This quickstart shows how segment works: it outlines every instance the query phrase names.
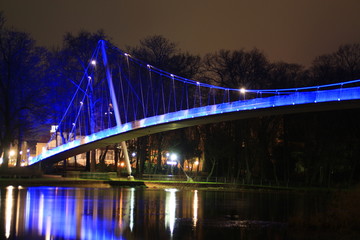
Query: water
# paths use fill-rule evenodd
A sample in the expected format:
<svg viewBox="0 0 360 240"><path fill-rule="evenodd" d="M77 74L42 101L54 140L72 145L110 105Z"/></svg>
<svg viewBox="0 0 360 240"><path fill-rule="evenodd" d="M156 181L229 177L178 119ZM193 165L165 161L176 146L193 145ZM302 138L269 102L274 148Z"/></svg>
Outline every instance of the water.
<svg viewBox="0 0 360 240"><path fill-rule="evenodd" d="M292 216L302 214L311 214L322 208L324 198L311 194L300 194L285 192L233 191L158 189L128 188L80 188L50 187L10 187L0 189L1 202L0 209L0 239L90 239L222 239L289 239L287 228L284 223Z"/></svg>

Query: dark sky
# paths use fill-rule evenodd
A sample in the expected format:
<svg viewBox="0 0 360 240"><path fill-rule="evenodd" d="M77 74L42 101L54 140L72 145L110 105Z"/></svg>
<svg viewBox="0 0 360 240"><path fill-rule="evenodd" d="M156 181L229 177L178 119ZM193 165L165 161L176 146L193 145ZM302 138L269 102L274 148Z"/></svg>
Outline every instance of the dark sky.
<svg viewBox="0 0 360 240"><path fill-rule="evenodd" d="M355 43L360 43L360 0L86 0L0 0L0 9L4 12L8 26L12 26L19 30L29 32L39 45L48 46L60 45L65 32L77 33L81 29L92 31L104 29L118 47L122 48L126 45L134 46L138 44L139 40L150 35L161 34L178 45L184 51L201 55L223 49L244 49L248 50L256 47L264 52L271 61L283 61L309 65L316 56L336 51L340 44Z"/></svg>

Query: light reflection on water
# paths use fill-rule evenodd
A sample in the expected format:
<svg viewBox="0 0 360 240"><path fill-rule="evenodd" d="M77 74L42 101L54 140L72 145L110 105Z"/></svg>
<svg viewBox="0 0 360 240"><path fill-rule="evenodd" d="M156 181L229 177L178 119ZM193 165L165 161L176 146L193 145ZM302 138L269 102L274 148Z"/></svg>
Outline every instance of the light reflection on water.
<svg viewBox="0 0 360 240"><path fill-rule="evenodd" d="M290 209L296 209L298 204L303 206L304 200L296 203L286 195L275 196L266 194L233 192L164 189L118 188L75 188L53 187L25 187L9 187L0 189L0 239L84 239L88 240L97 239L203 239L216 236L220 231L223 236L238 236L234 239L261 239L261 237L238 227L234 228L234 221L228 220L233 216L241 216L243 220L281 221L287 217ZM228 222L232 223L231 228L227 227Z"/></svg>

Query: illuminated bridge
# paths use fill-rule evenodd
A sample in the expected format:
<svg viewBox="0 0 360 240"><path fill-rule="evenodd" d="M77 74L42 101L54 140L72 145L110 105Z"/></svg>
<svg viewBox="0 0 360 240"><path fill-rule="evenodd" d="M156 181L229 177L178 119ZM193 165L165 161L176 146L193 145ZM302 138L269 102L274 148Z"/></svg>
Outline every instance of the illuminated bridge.
<svg viewBox="0 0 360 240"><path fill-rule="evenodd" d="M44 149L43 153L29 161L29 166L42 161L49 162L57 162L66 158L95 149L115 144L120 143L124 153L127 166L128 174L132 175L127 153L126 140L155 133L202 124L270 115L352 108L360 108L360 80L319 86L289 89L271 89L257 90L225 88L180 77L164 71L136 59L104 41L100 41L81 79L78 84L77 89L56 130L51 140L60 135L61 142L57 142L57 147Z"/></svg>

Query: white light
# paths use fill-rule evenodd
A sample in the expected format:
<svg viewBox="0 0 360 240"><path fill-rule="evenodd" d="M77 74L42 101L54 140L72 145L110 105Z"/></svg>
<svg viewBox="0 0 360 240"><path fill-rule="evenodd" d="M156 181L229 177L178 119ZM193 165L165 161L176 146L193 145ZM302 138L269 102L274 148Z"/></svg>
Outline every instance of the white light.
<svg viewBox="0 0 360 240"><path fill-rule="evenodd" d="M19 153L21 156L23 152L21 151Z"/></svg>
<svg viewBox="0 0 360 240"><path fill-rule="evenodd" d="M200 85L200 82L196 82L197 85Z"/></svg>
<svg viewBox="0 0 360 240"><path fill-rule="evenodd" d="M171 77L174 78L174 74L170 74Z"/></svg>
<svg viewBox="0 0 360 240"><path fill-rule="evenodd" d="M134 151L131 155L133 156L131 157L135 157L136 155L136 153Z"/></svg>
<svg viewBox="0 0 360 240"><path fill-rule="evenodd" d="M195 163L195 165L199 165L199 161L195 161L194 165Z"/></svg>
<svg viewBox="0 0 360 240"><path fill-rule="evenodd" d="M96 60L92 60L91 63L94 67L96 64Z"/></svg>
<svg viewBox="0 0 360 240"><path fill-rule="evenodd" d="M127 53L125 53L123 54L127 57L131 56Z"/></svg>
<svg viewBox="0 0 360 240"><path fill-rule="evenodd" d="M88 79L90 82L92 78L89 76L88 75Z"/></svg>
<svg viewBox="0 0 360 240"><path fill-rule="evenodd" d="M31 152L30 151L30 149L27 149L27 153Z"/></svg>
<svg viewBox="0 0 360 240"><path fill-rule="evenodd" d="M240 91L240 93L245 94L246 93L246 89L245 88L241 88Z"/></svg>
<svg viewBox="0 0 360 240"><path fill-rule="evenodd" d="M147 68L151 68L151 65L149 64L147 64Z"/></svg>
<svg viewBox="0 0 360 240"><path fill-rule="evenodd" d="M177 154L173 153L170 155L170 160L172 161L176 161L178 157Z"/></svg>
<svg viewBox="0 0 360 240"><path fill-rule="evenodd" d="M55 133L57 131L58 125L51 125L51 128L50 133Z"/></svg>
<svg viewBox="0 0 360 240"><path fill-rule="evenodd" d="M14 150L10 150L9 155L11 157L15 155L15 151Z"/></svg>
<svg viewBox="0 0 360 240"><path fill-rule="evenodd" d="M175 161L167 161L167 164L170 165L177 165L177 162Z"/></svg>
<svg viewBox="0 0 360 240"><path fill-rule="evenodd" d="M84 102L80 101L80 105L83 105L83 103Z"/></svg>

